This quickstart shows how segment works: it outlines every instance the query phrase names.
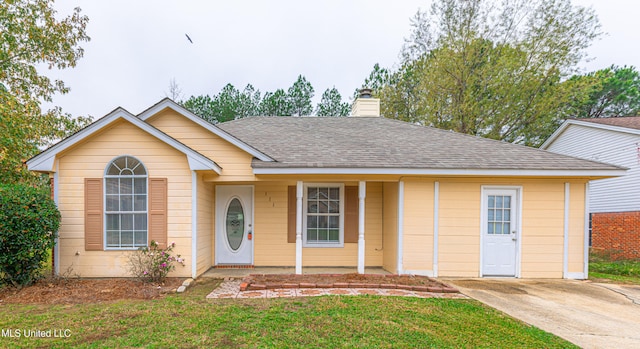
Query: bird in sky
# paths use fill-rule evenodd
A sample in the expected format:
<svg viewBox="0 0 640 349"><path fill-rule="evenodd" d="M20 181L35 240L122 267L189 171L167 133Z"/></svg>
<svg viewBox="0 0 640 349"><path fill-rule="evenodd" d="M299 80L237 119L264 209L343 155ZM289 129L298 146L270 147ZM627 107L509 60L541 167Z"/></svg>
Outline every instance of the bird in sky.
<svg viewBox="0 0 640 349"><path fill-rule="evenodd" d="M185 33L185 35L189 42L193 44L193 42L191 38L190 38L188 34Z"/></svg>

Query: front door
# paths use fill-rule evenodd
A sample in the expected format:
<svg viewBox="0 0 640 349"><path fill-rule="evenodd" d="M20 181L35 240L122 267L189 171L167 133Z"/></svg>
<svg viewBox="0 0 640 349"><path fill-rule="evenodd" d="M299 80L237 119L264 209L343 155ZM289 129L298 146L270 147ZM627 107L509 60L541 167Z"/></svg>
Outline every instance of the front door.
<svg viewBox="0 0 640 349"><path fill-rule="evenodd" d="M218 185L216 189L215 228L215 261L216 265L253 265L253 186L234 186Z"/></svg>
<svg viewBox="0 0 640 349"><path fill-rule="evenodd" d="M484 191L483 199L482 225L483 243L482 276L516 276L517 240L519 236L518 231L518 190L514 189L488 189Z"/></svg>

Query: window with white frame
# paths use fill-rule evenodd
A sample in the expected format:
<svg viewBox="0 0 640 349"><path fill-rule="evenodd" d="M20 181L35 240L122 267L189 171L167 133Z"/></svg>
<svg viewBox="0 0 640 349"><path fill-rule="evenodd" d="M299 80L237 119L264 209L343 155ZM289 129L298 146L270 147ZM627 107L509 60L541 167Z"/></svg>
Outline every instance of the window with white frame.
<svg viewBox="0 0 640 349"><path fill-rule="evenodd" d="M343 245L344 199L344 186L340 184L306 184L305 188L303 200L304 205L303 209L304 215L303 219L304 243L306 247L338 247Z"/></svg>
<svg viewBox="0 0 640 349"><path fill-rule="evenodd" d="M147 177L147 172L143 164L135 158L130 156L122 156L113 160L107 167L105 173L105 241L107 249L132 249L147 246Z"/></svg>

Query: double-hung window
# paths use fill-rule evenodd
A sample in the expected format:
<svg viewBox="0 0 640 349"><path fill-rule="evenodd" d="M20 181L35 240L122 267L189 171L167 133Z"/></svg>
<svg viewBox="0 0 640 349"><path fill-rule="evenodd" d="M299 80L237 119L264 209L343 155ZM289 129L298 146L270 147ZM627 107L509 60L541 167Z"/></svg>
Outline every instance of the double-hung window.
<svg viewBox="0 0 640 349"><path fill-rule="evenodd" d="M105 174L105 241L107 249L133 249L147 245L148 230L147 225L148 214L147 207L147 172L143 164L135 158L130 156L122 156L113 160L107 167Z"/></svg>
<svg viewBox="0 0 640 349"><path fill-rule="evenodd" d="M342 247L344 243L344 235L343 231L344 223L344 186L341 184L306 184L304 189L303 202L303 238L304 246L309 247Z"/></svg>

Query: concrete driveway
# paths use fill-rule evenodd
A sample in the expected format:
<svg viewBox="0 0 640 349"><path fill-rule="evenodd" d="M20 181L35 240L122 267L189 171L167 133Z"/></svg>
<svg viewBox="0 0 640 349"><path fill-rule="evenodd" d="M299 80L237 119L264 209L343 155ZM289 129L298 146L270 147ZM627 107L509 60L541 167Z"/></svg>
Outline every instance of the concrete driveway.
<svg viewBox="0 0 640 349"><path fill-rule="evenodd" d="M584 348L640 348L640 286L592 283L588 281L560 280L483 279L446 279L445 282L458 288L462 293L534 326L557 335Z"/></svg>

